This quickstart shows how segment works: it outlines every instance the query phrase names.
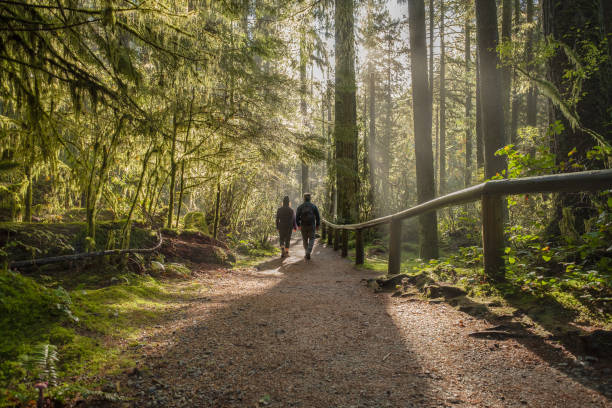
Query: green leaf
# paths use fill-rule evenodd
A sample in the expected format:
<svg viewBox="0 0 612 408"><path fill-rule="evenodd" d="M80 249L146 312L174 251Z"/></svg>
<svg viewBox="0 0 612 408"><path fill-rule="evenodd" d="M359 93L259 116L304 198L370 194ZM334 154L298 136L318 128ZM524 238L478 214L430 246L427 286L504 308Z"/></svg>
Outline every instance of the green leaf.
<svg viewBox="0 0 612 408"><path fill-rule="evenodd" d="M612 197L608 197L607 201L608 207L612 208Z"/></svg>
<svg viewBox="0 0 612 408"><path fill-rule="evenodd" d="M516 260L514 257L510 256L509 258L508 256L508 261L510 265L515 264Z"/></svg>
<svg viewBox="0 0 612 408"><path fill-rule="evenodd" d="M550 256L542 255L542 259L546 262L548 262L553 258Z"/></svg>

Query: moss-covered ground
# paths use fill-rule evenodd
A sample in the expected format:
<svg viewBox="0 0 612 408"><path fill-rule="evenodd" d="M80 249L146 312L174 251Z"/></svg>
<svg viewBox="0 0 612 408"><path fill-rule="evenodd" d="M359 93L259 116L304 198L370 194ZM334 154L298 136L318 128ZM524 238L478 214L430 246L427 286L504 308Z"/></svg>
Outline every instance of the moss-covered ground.
<svg viewBox="0 0 612 408"><path fill-rule="evenodd" d="M37 394L34 384L40 380L58 383L48 389L49 395L60 401L68 400L77 394L83 395L96 388L101 377L134 365L134 346L143 331L176 317L177 311L185 306L185 301L207 290L203 284L195 280L185 279L185 275L167 274L156 278L148 265L150 261L164 261L155 255L151 260L138 257L104 257L69 264L55 264L14 272L0 267L0 407L31 406ZM80 223L56 224L6 224L0 224L0 248L5 262L79 252L85 249L84 225ZM96 249L114 248L119 245L119 223L100 223L96 232ZM145 229L133 228L130 247L146 248L154 245L157 239L154 233ZM242 264L247 265L272 253L271 249L256 248L243 256ZM173 264L166 264L167 273Z"/></svg>
<svg viewBox="0 0 612 408"><path fill-rule="evenodd" d="M135 342L142 330L171 318L183 304L182 300L207 289L195 281L159 281L147 275L143 276L129 273L119 275L112 285L91 289L76 288L68 291L60 285L47 286L34 278L3 270L0 274L0 342L0 406L11 406L19 401L24 402L35 397L34 381L49 380L48 374L35 365L26 364L42 345L49 344L57 348L58 360L54 368L60 383L50 391L55 395L62 394L66 387L91 386L101 374L120 370L133 364L131 357L129 345Z"/></svg>

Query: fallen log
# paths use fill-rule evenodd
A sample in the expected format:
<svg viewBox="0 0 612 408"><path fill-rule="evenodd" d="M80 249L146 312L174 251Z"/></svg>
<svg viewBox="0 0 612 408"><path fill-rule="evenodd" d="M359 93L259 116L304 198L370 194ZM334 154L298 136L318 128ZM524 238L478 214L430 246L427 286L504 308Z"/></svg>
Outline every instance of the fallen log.
<svg viewBox="0 0 612 408"><path fill-rule="evenodd" d="M114 255L119 255L129 253L150 253L160 248L162 244L163 240L161 233L158 231L158 242L154 247L150 248L119 249L73 254L28 260L9 262L9 268L16 268L55 263L68 261L72 261L96 257Z"/></svg>

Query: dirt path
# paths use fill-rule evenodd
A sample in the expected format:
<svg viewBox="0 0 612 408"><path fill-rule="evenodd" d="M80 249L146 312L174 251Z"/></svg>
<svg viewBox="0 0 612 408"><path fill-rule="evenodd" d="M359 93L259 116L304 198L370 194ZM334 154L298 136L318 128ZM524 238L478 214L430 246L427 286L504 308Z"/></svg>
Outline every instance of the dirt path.
<svg viewBox="0 0 612 408"><path fill-rule="evenodd" d="M199 278L210 285L210 291L188 303L176 319L141 340L144 344L141 375L131 375L121 379L123 391L135 398L132 407L189 407L441 407L452 406L475 407L593 407L612 406L612 402L591 386L588 369L566 367L563 357L545 345L512 339L503 341L474 339L468 333L490 326L442 303L434 304L422 300L394 298L387 294L374 294L359 282L370 273L356 270L329 247L316 246L311 261L305 262L300 245L293 245L291 258L268 261L256 270L243 270L203 275Z"/></svg>

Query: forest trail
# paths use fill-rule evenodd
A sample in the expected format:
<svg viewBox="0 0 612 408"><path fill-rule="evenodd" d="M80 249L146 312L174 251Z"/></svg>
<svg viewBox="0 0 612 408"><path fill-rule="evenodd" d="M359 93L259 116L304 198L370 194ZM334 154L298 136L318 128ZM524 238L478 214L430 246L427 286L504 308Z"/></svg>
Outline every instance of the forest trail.
<svg viewBox="0 0 612 408"><path fill-rule="evenodd" d="M415 298L392 297L387 293L374 294L360 283L373 273L356 269L336 252L317 243L310 262L304 260L301 242L295 241L290 258L269 260L256 268L227 271L202 271L199 278L210 290L189 301L173 320L161 325L140 340L143 345L139 371L121 374L121 392L135 399L127 406L146 407L387 407L612 407L612 402L591 387L586 377L573 373L560 353L528 339L490 340L468 337L469 333L492 326L446 305Z"/></svg>

